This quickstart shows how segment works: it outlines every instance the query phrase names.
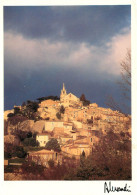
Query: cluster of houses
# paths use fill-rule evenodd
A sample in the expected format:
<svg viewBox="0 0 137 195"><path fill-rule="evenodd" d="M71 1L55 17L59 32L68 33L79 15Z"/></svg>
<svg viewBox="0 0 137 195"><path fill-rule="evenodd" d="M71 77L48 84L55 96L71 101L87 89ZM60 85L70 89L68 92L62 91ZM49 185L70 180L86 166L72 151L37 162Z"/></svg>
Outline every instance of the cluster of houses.
<svg viewBox="0 0 137 195"><path fill-rule="evenodd" d="M39 163L40 163L40 159L43 164L47 166L47 162L51 159L57 163L62 163L62 156L75 157L75 159L79 159L84 150L86 156L90 154L94 146L100 141L101 135L106 133L112 126L114 131L121 131L125 130L131 134L131 120L130 116L126 116L118 111L114 111L109 108L105 108L99 107L96 103L92 103L87 106L83 106L83 102L77 97L71 93L67 94L64 83L62 88L60 96L60 100L55 101L50 99L42 101L39 105L38 111L37 111L39 115L45 122L42 132L37 134L36 139L41 147L45 147L46 143L53 138L57 139L57 140L60 145L61 149L61 153L57 153L57 152L44 149L40 151L30 152L28 156ZM65 111L59 112L62 105ZM56 114L60 112L61 117L59 119Z"/></svg>
<svg viewBox="0 0 137 195"><path fill-rule="evenodd" d="M37 134L36 139L39 143L41 147L44 147L49 140L53 138L56 138L61 147L61 153L66 156L73 157L79 159L83 151L86 156L90 154L95 144L97 144L102 134L105 134L112 126L114 131L123 131L124 128L131 134L130 116L126 116L118 111L114 111L109 108L103 108L99 107L96 103L89 104L88 106L84 106L81 100L71 93L67 94L64 83L61 92L60 97L60 101L46 100L42 101L39 105L38 111L40 115L45 121L45 125L42 133ZM57 112L59 112L61 106L63 106L65 111L61 115L60 119L57 118ZM43 153L45 156L49 154L49 151L43 150ZM38 156L41 152L35 152ZM52 159L55 159L55 154L54 154ZM54 153L56 152L51 151ZM57 157L57 152L56 155Z"/></svg>

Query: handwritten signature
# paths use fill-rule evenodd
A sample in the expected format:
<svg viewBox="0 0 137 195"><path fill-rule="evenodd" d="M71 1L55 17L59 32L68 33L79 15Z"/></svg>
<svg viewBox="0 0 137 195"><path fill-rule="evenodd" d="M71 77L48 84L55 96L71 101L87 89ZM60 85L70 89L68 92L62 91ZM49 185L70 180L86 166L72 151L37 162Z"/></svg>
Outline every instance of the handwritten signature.
<svg viewBox="0 0 137 195"><path fill-rule="evenodd" d="M118 187L111 185L111 183L110 181L108 185L106 181L104 184L104 193L115 192L121 192L119 191L127 192L131 192L130 187L129 185L128 187L126 183L124 187Z"/></svg>

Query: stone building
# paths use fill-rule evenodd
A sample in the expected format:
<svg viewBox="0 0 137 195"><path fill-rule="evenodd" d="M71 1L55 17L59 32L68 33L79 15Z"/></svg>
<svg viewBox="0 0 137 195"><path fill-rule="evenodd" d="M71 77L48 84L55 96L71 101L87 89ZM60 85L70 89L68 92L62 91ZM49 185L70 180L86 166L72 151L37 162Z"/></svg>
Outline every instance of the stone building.
<svg viewBox="0 0 137 195"><path fill-rule="evenodd" d="M48 150L44 149L43 150L32 152L31 151L28 155L29 160L30 159L39 165L42 165L47 167L49 166L48 162L50 161L48 160L53 160L56 166L59 162L59 164L62 164L62 157L61 153L56 152L52 150Z"/></svg>
<svg viewBox="0 0 137 195"><path fill-rule="evenodd" d="M61 103L64 107L68 107L68 106L80 103L80 99L75 96L75 95L71 93L67 94L67 91L66 91L64 83L63 82L63 87L61 91L60 97L60 101Z"/></svg>
<svg viewBox="0 0 137 195"><path fill-rule="evenodd" d="M36 135L36 141L40 142L39 143L40 148L41 147L45 147L46 143L48 142L50 137L51 137L49 133L40 133Z"/></svg>

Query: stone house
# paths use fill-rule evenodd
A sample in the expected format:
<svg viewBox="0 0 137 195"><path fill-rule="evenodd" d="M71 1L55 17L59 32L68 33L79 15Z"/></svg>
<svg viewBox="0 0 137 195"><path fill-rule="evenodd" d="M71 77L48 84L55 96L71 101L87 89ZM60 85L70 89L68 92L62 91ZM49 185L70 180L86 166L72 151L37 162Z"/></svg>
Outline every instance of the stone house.
<svg viewBox="0 0 137 195"><path fill-rule="evenodd" d="M54 128L57 127L61 128L65 126L63 124L65 123L62 121L46 121L45 124L45 131L49 131L49 132L53 131Z"/></svg>
<svg viewBox="0 0 137 195"><path fill-rule="evenodd" d="M71 158L73 156L75 156L76 159L79 159L81 154L82 154L83 150L84 151L86 156L88 156L90 153L92 148L91 147L87 142L80 142L78 143L65 145L61 147L62 152L63 152L67 155L68 153L69 157L71 154Z"/></svg>
<svg viewBox="0 0 137 195"><path fill-rule="evenodd" d="M45 147L46 143L48 142L50 137L51 137L49 133L40 133L36 135L36 141L40 142L39 143L40 148L41 147Z"/></svg>
<svg viewBox="0 0 137 195"><path fill-rule="evenodd" d="M39 107L43 108L48 107L58 107L59 106L59 102L58 101L54 101L54 100L49 99L47 100L42 101L39 105Z"/></svg>
<svg viewBox="0 0 137 195"><path fill-rule="evenodd" d="M48 163L49 160L53 160L56 166L58 163L62 164L62 157L61 153L56 152L52 150L48 150L44 149L39 151L34 152L30 152L28 155L28 159L32 160L33 161L39 165L42 165L47 167L49 166Z"/></svg>

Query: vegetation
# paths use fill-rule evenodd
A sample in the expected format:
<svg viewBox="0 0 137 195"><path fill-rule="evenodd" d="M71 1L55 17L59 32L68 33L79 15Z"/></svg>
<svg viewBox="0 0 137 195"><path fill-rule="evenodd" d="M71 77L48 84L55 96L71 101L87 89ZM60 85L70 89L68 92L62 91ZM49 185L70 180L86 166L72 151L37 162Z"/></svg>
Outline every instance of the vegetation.
<svg viewBox="0 0 137 195"><path fill-rule="evenodd" d="M75 170L71 171L70 173L65 176L65 179L70 180L74 179L81 180L130 180L131 178L131 142L130 142L128 137L124 133L124 137L119 134L115 134L113 131L109 131L108 134L101 139L98 145L95 146L93 151L91 155L86 158L83 154L80 158L80 163L79 167Z"/></svg>
<svg viewBox="0 0 137 195"><path fill-rule="evenodd" d="M34 162L32 161L28 161L24 163L23 164L21 167L23 178L25 180L43 180L45 179L45 175L44 168L42 165L38 165Z"/></svg>
<svg viewBox="0 0 137 195"><path fill-rule="evenodd" d="M86 98L84 94L82 94L80 98L80 102L81 100L83 102L83 106L87 106L91 103L90 102L89 100L86 100Z"/></svg>
<svg viewBox="0 0 137 195"><path fill-rule="evenodd" d="M48 162L49 167L52 168L54 167L54 162L51 158Z"/></svg>
<svg viewBox="0 0 137 195"><path fill-rule="evenodd" d="M54 150L55 151L60 152L61 150L60 146L58 142L55 138L52 138L52 139L48 141L45 147L47 150Z"/></svg>
<svg viewBox="0 0 137 195"><path fill-rule="evenodd" d="M126 133L120 132L122 133L114 133L111 129L107 134L103 136L98 145L94 145L93 152L88 156L86 156L84 150L81 155L79 162L74 158L66 158L61 165L54 165L53 159L48 162L50 168L45 168L41 165L38 165L31 160L25 161L21 167L23 179L28 180L113 180L131 180L131 145L130 136ZM47 143L46 149L53 149L56 151L58 151L59 144L58 144L57 140L53 139Z"/></svg>
<svg viewBox="0 0 137 195"><path fill-rule="evenodd" d="M57 101L55 100L59 100L61 99L57 96L47 96L45 97L37 98L37 99L39 102L40 103L45 100L51 99L52 100Z"/></svg>
<svg viewBox="0 0 137 195"><path fill-rule="evenodd" d="M117 110L122 113L130 113L131 111L131 109L129 105L128 107L126 102L126 105L124 102L128 100L131 105L131 52L132 51L128 50L125 58L121 63L120 65L121 67L121 81L118 82L119 85L121 90L122 108L121 106L111 95L107 97L106 104L106 105L114 110Z"/></svg>
<svg viewBox="0 0 137 195"><path fill-rule="evenodd" d="M15 158L13 159L9 159L9 163L24 163L25 161L25 159L23 158Z"/></svg>
<svg viewBox="0 0 137 195"><path fill-rule="evenodd" d="M8 135L8 121L4 120L4 135Z"/></svg>
<svg viewBox="0 0 137 195"><path fill-rule="evenodd" d="M42 119L38 116L37 111L38 107L39 109L39 104L38 106L39 103L35 101L32 101L28 100L22 108L21 113L21 114L29 119L36 120Z"/></svg>
<svg viewBox="0 0 137 195"><path fill-rule="evenodd" d="M86 101L85 95L83 93L80 98L80 101Z"/></svg>
<svg viewBox="0 0 137 195"><path fill-rule="evenodd" d="M41 119L37 113L38 106L39 108L38 102L28 100L25 104L25 102L23 102L21 109L18 107L14 107L14 113L9 113L8 116L8 122L9 120L11 124L15 125L19 122L24 122L22 121L30 119L35 120L39 120Z"/></svg>
<svg viewBox="0 0 137 195"><path fill-rule="evenodd" d="M8 118L8 122L12 125L17 125L17 124L22 122L26 120L28 120L28 118L24 116L14 115Z"/></svg>
<svg viewBox="0 0 137 195"><path fill-rule="evenodd" d="M31 138L32 136L32 132L30 131L23 131L19 129L15 129L13 132L13 135L17 136L21 142L24 141L25 138Z"/></svg>
<svg viewBox="0 0 137 195"><path fill-rule="evenodd" d="M22 146L14 146L16 145L6 143L4 146L4 159L13 158L11 157L25 158L27 154L26 151L25 152Z"/></svg>
<svg viewBox="0 0 137 195"><path fill-rule="evenodd" d="M93 124L93 119L87 119L87 123L89 124Z"/></svg>
<svg viewBox="0 0 137 195"><path fill-rule="evenodd" d="M61 113L59 112L57 112L56 116L60 121L61 117Z"/></svg>
<svg viewBox="0 0 137 195"><path fill-rule="evenodd" d="M65 113L65 109L63 105L61 105L60 109L60 113L64 114Z"/></svg>
<svg viewBox="0 0 137 195"><path fill-rule="evenodd" d="M34 146L38 147L39 146L39 142L37 142L35 138L31 137L32 138L25 138L23 142L23 145L25 146L29 146L36 147Z"/></svg>

